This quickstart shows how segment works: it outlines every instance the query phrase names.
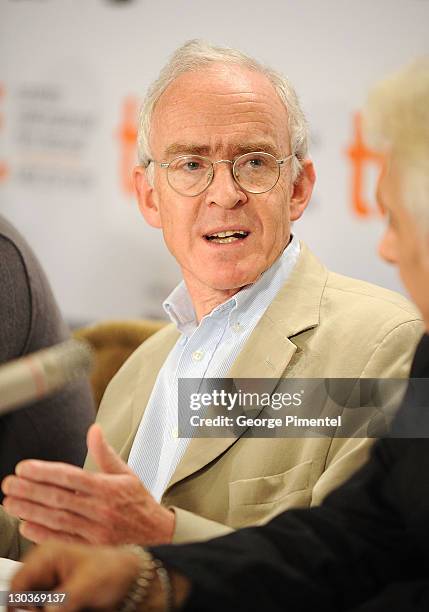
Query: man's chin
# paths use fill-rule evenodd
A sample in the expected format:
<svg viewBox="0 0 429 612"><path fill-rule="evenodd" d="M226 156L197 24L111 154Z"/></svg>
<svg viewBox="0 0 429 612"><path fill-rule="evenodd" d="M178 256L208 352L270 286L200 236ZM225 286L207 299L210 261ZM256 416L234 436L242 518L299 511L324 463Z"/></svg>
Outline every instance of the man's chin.
<svg viewBox="0 0 429 612"><path fill-rule="evenodd" d="M232 295L240 290L244 287L254 283L259 279L264 270L261 265L255 265L260 262L253 260L250 264L240 266L236 264L230 266L228 262L210 261L202 261L200 266L186 269L182 268L183 277L190 290L193 287L202 289L203 287L212 291L229 293Z"/></svg>
<svg viewBox="0 0 429 612"><path fill-rule="evenodd" d="M260 274L250 273L236 273L234 274L222 273L218 273L213 275L211 279L206 278L205 281L211 288L217 291L226 291L237 292L246 286L254 283L259 278Z"/></svg>

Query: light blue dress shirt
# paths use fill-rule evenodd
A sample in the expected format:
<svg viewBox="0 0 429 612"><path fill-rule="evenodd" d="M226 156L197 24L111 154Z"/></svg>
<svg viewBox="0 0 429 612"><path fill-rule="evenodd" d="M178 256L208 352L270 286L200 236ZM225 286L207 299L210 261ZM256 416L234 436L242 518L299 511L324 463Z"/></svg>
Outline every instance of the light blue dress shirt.
<svg viewBox="0 0 429 612"><path fill-rule="evenodd" d="M296 263L300 253L299 241L294 236L284 252L255 283L244 288L224 303L216 307L198 323L190 296L183 281L178 285L163 304L165 310L182 334L169 354L159 373L131 449L128 463L158 502L161 498L189 443L190 438L178 438L178 378L218 378L225 377L263 314L287 279Z"/></svg>

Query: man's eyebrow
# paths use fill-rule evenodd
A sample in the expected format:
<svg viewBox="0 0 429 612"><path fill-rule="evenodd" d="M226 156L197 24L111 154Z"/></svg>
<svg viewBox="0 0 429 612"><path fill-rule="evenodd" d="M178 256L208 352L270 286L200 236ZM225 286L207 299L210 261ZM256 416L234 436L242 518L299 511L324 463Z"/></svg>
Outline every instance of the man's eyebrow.
<svg viewBox="0 0 429 612"><path fill-rule="evenodd" d="M266 152L272 154L275 158L281 157L276 146L267 141L254 141L250 142L233 144L228 147L230 157L236 157L248 153L260 151ZM192 143L184 143L176 142L168 146L165 151L165 157L171 157L188 154L206 156L210 156L212 153L211 147L207 145L200 145Z"/></svg>
<svg viewBox="0 0 429 612"><path fill-rule="evenodd" d="M168 146L165 151L165 157L171 157L171 156L188 154L199 155L207 156L210 151L210 147L206 145L200 145L189 143L184 143L176 142Z"/></svg>
<svg viewBox="0 0 429 612"><path fill-rule="evenodd" d="M267 141L251 141L253 142L239 143L231 147L231 153L234 157L240 155L253 152L264 152L272 154L275 158L279 157L279 152L276 146L271 143Z"/></svg>

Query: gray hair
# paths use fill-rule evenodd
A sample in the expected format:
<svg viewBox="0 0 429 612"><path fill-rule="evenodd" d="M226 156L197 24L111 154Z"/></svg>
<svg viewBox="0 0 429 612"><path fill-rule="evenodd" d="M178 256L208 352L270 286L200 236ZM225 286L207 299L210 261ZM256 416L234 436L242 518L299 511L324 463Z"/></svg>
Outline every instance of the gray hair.
<svg viewBox="0 0 429 612"><path fill-rule="evenodd" d="M151 157L150 146L150 138L151 122L155 106L162 94L175 79L185 72L196 71L214 62L239 65L263 74L268 78L287 110L288 116L288 128L291 150L295 155L292 164L292 177L295 182L301 171L301 160L305 159L308 153L308 125L295 91L287 78L263 65L251 57L235 49L215 46L203 41L195 39L187 42L175 51L168 63L164 66L155 82L149 87L141 108L139 119L138 142L138 149L139 163L145 166ZM149 173L149 179L154 178Z"/></svg>
<svg viewBox="0 0 429 612"><path fill-rule="evenodd" d="M386 150L396 160L401 176L403 203L427 230L429 226L429 56L423 56L410 65L379 83L370 94L364 116L364 125L371 144Z"/></svg>

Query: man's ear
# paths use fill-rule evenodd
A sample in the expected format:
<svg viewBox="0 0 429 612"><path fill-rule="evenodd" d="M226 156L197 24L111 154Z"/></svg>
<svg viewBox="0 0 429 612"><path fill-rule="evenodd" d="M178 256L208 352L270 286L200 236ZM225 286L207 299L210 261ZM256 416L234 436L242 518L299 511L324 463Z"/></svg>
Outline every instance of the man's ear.
<svg viewBox="0 0 429 612"><path fill-rule="evenodd" d="M153 187L149 182L147 176L147 170L142 166L136 166L133 171L134 182L139 208L147 223L153 227L157 228L161 228L162 226L158 203L158 197Z"/></svg>
<svg viewBox="0 0 429 612"><path fill-rule="evenodd" d="M291 221L295 221L301 217L308 204L311 197L316 177L314 167L312 161L308 159L301 161L302 168L299 176L293 187L290 203L290 217Z"/></svg>

